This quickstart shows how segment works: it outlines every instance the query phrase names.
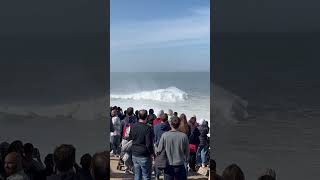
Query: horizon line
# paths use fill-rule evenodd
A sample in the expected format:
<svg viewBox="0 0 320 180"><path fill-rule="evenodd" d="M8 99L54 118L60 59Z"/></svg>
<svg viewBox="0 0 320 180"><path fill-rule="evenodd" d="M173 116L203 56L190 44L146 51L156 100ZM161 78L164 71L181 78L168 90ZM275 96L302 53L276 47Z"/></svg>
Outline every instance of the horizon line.
<svg viewBox="0 0 320 180"><path fill-rule="evenodd" d="M151 71L147 72L149 71L110 71L110 73L210 73L210 71L155 71L149 72Z"/></svg>

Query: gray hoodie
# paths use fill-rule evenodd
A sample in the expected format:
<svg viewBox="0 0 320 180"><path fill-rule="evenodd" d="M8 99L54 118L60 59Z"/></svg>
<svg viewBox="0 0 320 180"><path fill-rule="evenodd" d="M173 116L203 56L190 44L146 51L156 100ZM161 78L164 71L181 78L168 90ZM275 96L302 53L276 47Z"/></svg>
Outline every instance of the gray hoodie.
<svg viewBox="0 0 320 180"><path fill-rule="evenodd" d="M165 132L161 137L160 140L158 147L156 148L156 152L161 152L163 148L164 149L166 150L167 160L168 158L169 165L175 166L184 165L184 163L188 161L189 155L189 143L187 135L181 132L172 130L172 131Z"/></svg>

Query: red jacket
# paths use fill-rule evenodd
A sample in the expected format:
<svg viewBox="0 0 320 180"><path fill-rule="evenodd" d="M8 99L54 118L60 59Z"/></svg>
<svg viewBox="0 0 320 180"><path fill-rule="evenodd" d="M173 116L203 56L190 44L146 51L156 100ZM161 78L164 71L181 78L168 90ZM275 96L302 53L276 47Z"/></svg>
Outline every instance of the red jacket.
<svg viewBox="0 0 320 180"><path fill-rule="evenodd" d="M156 118L153 122L153 126L154 128L157 124L161 123L161 118Z"/></svg>

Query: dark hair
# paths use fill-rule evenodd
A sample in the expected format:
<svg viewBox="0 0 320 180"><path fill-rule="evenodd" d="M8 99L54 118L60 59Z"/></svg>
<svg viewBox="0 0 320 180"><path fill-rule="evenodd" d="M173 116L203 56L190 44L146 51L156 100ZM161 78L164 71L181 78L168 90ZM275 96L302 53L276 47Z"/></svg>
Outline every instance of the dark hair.
<svg viewBox="0 0 320 180"><path fill-rule="evenodd" d="M148 115L147 111L143 109L144 110L140 110L139 113L139 117L138 115L139 119L146 120L148 116Z"/></svg>
<svg viewBox="0 0 320 180"><path fill-rule="evenodd" d="M22 141L18 140L14 141L10 144L8 151L8 153L15 152L20 153L20 155L23 155L23 151L24 149Z"/></svg>
<svg viewBox="0 0 320 180"><path fill-rule="evenodd" d="M243 173L240 167L235 164L232 164L230 165L226 168L225 169L223 172L222 177L223 180L245 180L244 174Z"/></svg>
<svg viewBox="0 0 320 180"><path fill-rule="evenodd" d="M109 160L107 156L107 154L103 153L97 153L93 155L92 162L92 173L93 179L98 180L104 180L108 179L109 173Z"/></svg>
<svg viewBox="0 0 320 180"><path fill-rule="evenodd" d="M191 117L189 121L189 124L190 122L193 126L196 122L196 118L195 117Z"/></svg>
<svg viewBox="0 0 320 180"><path fill-rule="evenodd" d="M49 153L51 154L46 155L44 162L45 165L48 166L53 166L53 154Z"/></svg>
<svg viewBox="0 0 320 180"><path fill-rule="evenodd" d="M58 170L62 172L65 172L73 168L75 161L75 155L76 149L71 145L63 144L61 145L55 149L53 156L54 156L54 162L57 169Z"/></svg>
<svg viewBox="0 0 320 180"><path fill-rule="evenodd" d="M161 117L162 122L167 122L168 120L168 114L166 113L164 113Z"/></svg>
<svg viewBox="0 0 320 180"><path fill-rule="evenodd" d="M264 175L260 177L259 176L258 180L275 180L275 178L269 175Z"/></svg>
<svg viewBox="0 0 320 180"><path fill-rule="evenodd" d="M180 125L180 118L179 118L175 116L173 117L172 117L171 121L171 125L174 129L178 129Z"/></svg>
<svg viewBox="0 0 320 180"><path fill-rule="evenodd" d="M84 154L81 158L80 163L83 169L85 169L89 170L91 166L92 157L91 155L87 153L88 154Z"/></svg>
<svg viewBox="0 0 320 180"><path fill-rule="evenodd" d="M24 152L27 156L28 153L28 155L32 154L34 150L34 146L30 143L26 143L24 146Z"/></svg>
<svg viewBox="0 0 320 180"><path fill-rule="evenodd" d="M149 109L149 114L153 114L154 112L154 110L153 109Z"/></svg>
<svg viewBox="0 0 320 180"><path fill-rule="evenodd" d="M174 112L174 116L178 116L178 113L176 112Z"/></svg>
<svg viewBox="0 0 320 180"><path fill-rule="evenodd" d="M132 107L127 108L127 109L126 113L127 111L127 115L131 116L133 114L134 110Z"/></svg>

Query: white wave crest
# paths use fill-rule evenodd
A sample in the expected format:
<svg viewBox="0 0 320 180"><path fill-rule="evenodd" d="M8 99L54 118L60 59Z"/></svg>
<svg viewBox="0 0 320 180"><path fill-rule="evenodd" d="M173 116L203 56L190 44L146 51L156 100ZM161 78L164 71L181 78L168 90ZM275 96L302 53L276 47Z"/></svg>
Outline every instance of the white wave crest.
<svg viewBox="0 0 320 180"><path fill-rule="evenodd" d="M149 91L143 91L138 93L126 94L112 94L109 96L113 99L123 99L142 100L147 100L165 102L176 102L183 101L188 99L188 94L185 92L175 87L169 87L165 89L160 89Z"/></svg>
<svg viewBox="0 0 320 180"><path fill-rule="evenodd" d="M214 121L221 125L236 123L244 119L248 118L248 113L247 109L248 103L247 101L234 94L215 84L214 83L212 91L213 97L213 113Z"/></svg>

